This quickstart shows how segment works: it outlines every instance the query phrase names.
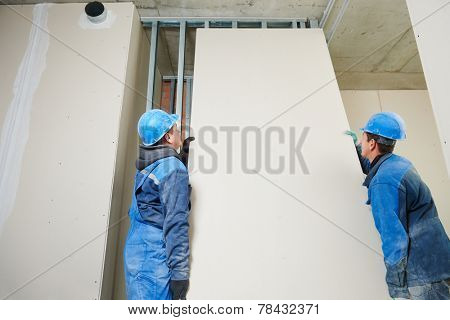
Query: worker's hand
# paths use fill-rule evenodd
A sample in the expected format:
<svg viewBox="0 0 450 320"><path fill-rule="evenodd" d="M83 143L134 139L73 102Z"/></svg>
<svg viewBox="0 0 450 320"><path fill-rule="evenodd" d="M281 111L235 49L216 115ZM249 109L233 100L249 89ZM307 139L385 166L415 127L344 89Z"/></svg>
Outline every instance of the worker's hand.
<svg viewBox="0 0 450 320"><path fill-rule="evenodd" d="M186 296L189 286L189 280L171 280L170 285L170 289L172 293L172 300L186 300Z"/></svg>
<svg viewBox="0 0 450 320"><path fill-rule="evenodd" d="M347 130L343 133L350 136L351 136L355 145L357 145L358 139L357 135L354 131L348 130Z"/></svg>

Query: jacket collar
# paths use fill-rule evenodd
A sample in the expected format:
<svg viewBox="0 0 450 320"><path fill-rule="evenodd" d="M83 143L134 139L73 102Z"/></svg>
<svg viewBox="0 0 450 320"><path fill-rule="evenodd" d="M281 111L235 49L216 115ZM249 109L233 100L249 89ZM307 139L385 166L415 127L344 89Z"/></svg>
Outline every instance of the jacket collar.
<svg viewBox="0 0 450 320"><path fill-rule="evenodd" d="M164 145L154 146L149 146L139 145L139 156L136 162L136 167L138 170L142 170L151 164L161 159L169 157L175 157L180 159L180 155L176 151L176 150L169 146Z"/></svg>
<svg viewBox="0 0 450 320"><path fill-rule="evenodd" d="M365 180L363 184L363 186L369 187L371 181L376 174L379 168L383 162L392 156L392 153L386 153L378 159L374 166L372 167L367 175Z"/></svg>

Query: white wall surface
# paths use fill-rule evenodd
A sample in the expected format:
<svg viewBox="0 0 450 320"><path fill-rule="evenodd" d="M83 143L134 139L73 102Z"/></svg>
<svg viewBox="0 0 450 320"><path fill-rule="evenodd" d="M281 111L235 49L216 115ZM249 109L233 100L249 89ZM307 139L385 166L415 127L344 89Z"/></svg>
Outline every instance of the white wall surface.
<svg viewBox="0 0 450 320"><path fill-rule="evenodd" d="M325 40L321 30L224 30L197 30L192 116L192 127L198 139L192 145L191 180L193 187L192 232L192 274L188 299L379 299L388 297L384 279L385 270L379 240L369 208L364 204L367 198L366 191L361 185L364 179L351 139L341 133L349 127L339 92ZM293 173L286 167L279 173L271 173L265 167L266 159L258 172L244 172L242 164L245 158L252 167L258 157L252 134L245 148L238 132L230 142L223 131L218 131L217 140L210 134L201 136L200 129L210 126L212 130L225 126L235 126L239 131L252 126L260 127L269 121L262 132L273 126L288 134L290 127L296 128L295 138L281 143L274 134L269 156L276 164L280 156L287 162L292 142L297 143L304 127L311 128L301 149L310 174L305 174L296 158ZM213 162L207 146L217 154L218 169L210 174L200 168L200 159L204 158L207 168ZM299 105L285 112L287 108L304 99ZM269 142L263 138L263 153ZM232 173L227 173L227 164L232 164Z"/></svg>
<svg viewBox="0 0 450 320"><path fill-rule="evenodd" d="M351 128L359 134L359 128L363 127L372 114L383 111L392 111L398 113L405 120L407 129L407 140L398 142L394 152L407 158L412 161L422 178L427 184L431 190L440 216L446 230L450 232L450 180L446 173L446 167L435 119L427 90L406 90L356 91L345 90L341 93Z"/></svg>
<svg viewBox="0 0 450 320"><path fill-rule="evenodd" d="M449 89L450 77L450 39L448 25L450 18L450 2L447 0L431 0L427 1L415 0L407 0L408 8L421 60L435 118L446 164L447 172L450 178L450 93Z"/></svg>
<svg viewBox="0 0 450 320"><path fill-rule="evenodd" d="M108 223L122 208L121 193L116 191L122 188L127 139L135 146L136 138L126 136L121 128L124 123L134 122L136 116L130 110L134 107L129 98L124 103L125 87L133 22L137 18L132 3L121 4L106 4L110 17L107 24L93 28L83 22L85 4L46 5L37 11L37 6L0 6L0 71L0 121L4 150L23 151L17 161L2 160L0 179L4 192L0 193L0 203L12 202L11 210L1 212L5 218L2 222L0 237L0 298L19 299L99 299L104 268L115 263L115 255L105 256ZM30 74L36 79L36 90L28 90ZM16 135L10 135L5 128L15 128L18 122L21 126ZM43 38L48 37L48 47L41 47L36 35ZM8 114L12 110L22 110L14 122ZM32 27L32 20L43 22L40 28ZM12 170L16 170L8 181L4 177ZM107 284L106 295L112 292L111 284ZM21 83L15 80L22 74L26 74ZM41 59L35 59L37 53L42 54ZM114 273L113 267L107 272ZM36 12L42 15L36 18Z"/></svg>

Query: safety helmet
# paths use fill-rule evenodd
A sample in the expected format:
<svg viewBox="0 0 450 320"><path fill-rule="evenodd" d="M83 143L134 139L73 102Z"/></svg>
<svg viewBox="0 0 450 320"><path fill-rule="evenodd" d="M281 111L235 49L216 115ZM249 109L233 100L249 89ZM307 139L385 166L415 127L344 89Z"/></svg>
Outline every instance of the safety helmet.
<svg viewBox="0 0 450 320"><path fill-rule="evenodd" d="M381 113L374 114L368 121L365 127L360 129L365 132L380 136L389 140L381 139L377 142L389 145L394 144L396 140L401 140L406 139L406 127L404 122L402 118L397 114L393 112L379 112Z"/></svg>
<svg viewBox="0 0 450 320"><path fill-rule="evenodd" d="M137 127L138 133L144 145L148 146L154 144L160 140L174 125L180 118L179 115L173 114L169 114L159 109L154 109L144 113L140 118Z"/></svg>

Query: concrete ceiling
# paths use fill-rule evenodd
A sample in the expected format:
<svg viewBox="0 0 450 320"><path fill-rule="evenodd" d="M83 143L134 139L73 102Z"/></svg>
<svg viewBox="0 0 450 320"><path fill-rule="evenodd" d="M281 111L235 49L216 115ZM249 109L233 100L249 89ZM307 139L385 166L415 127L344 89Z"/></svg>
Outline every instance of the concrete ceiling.
<svg viewBox="0 0 450 320"><path fill-rule="evenodd" d="M329 44L331 56L341 89L427 89L405 0L350 0L349 5ZM164 0L134 0L141 16L182 17L260 17L283 18L321 18L329 0ZM158 53L159 67L162 74L171 75L176 74L178 55L178 29L162 28ZM186 74L192 74L194 58L195 30L190 30L187 34ZM329 33L345 0L336 0L324 30L325 34ZM43 2L86 2L77 0L42 1L36 0L5 0L12 4L25 4ZM119 0L106 2L122 2Z"/></svg>
<svg viewBox="0 0 450 320"><path fill-rule="evenodd" d="M416 43L405 0L352 0L329 45L334 67L337 74L346 71L338 80L342 89L426 89L425 81ZM325 33L330 26L329 22L325 28ZM331 15L328 21L334 20Z"/></svg>

